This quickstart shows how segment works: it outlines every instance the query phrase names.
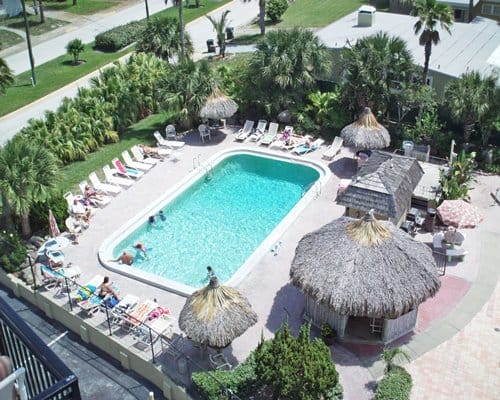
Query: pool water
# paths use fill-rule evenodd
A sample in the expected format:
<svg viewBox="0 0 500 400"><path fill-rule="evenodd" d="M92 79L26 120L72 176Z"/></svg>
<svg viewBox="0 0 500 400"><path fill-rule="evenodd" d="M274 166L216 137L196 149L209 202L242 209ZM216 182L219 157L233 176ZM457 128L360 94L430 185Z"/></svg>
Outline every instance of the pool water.
<svg viewBox="0 0 500 400"><path fill-rule="evenodd" d="M125 250L134 255L134 267L195 288L203 286L208 282L206 266L211 265L219 279L223 282L229 279L282 220L301 198L304 193L319 177L319 172L315 169L304 165L246 154L239 154L228 157L215 166L211 172L201 178L162 209L166 220L162 221L157 217L154 226L147 222L148 216L144 217L145 223L118 244L112 252L115 258ZM131 246L140 240L148 249L146 258L142 256Z"/></svg>

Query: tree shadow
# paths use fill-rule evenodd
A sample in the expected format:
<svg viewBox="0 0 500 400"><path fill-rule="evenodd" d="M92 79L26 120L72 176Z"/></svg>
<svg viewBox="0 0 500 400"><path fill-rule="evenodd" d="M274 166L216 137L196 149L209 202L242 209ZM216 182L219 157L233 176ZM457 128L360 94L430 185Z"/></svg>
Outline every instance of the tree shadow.
<svg viewBox="0 0 500 400"><path fill-rule="evenodd" d="M266 322L266 326L270 331L274 332L279 329L282 324L287 321L291 331L297 334L303 322L302 317L304 306L304 295L295 287L290 283L288 283L279 289L275 296L271 310Z"/></svg>

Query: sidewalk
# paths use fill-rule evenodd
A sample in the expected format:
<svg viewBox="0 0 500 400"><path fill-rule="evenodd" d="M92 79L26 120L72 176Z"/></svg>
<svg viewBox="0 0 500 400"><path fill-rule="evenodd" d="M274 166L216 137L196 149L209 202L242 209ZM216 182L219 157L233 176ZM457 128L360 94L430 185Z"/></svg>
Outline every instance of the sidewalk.
<svg viewBox="0 0 500 400"><path fill-rule="evenodd" d="M79 87L85 87L89 85L90 78L98 74L99 70L88 75L12 113L0 118L0 145L2 145L16 134L32 118L41 118L46 110L56 110L61 101L65 97L75 97ZM193 41L195 53L192 57L196 60L207 56L206 49L206 40L209 38L215 38L215 32L209 20L205 17L201 17L186 25L186 29L189 33ZM229 17L230 25L236 28L249 23L257 14L258 10L258 6L257 2L244 2L236 0L209 14L217 18L227 9L231 10ZM60 42L59 37L42 45L50 48L53 42L54 49ZM164 5L162 1L155 0L149 3L160 4ZM27 55L22 52L22 55L27 63ZM64 47L69 39L64 39ZM76 32L72 32L71 34L78 36ZM156 12L164 8L159 7ZM139 12L134 5L133 9ZM85 28L85 32L89 29Z"/></svg>

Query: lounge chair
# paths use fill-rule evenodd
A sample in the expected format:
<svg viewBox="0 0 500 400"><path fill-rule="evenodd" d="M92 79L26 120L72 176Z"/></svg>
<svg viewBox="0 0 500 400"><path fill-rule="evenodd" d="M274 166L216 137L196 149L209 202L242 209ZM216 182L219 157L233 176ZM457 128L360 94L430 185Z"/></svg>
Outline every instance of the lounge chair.
<svg viewBox="0 0 500 400"><path fill-rule="evenodd" d="M309 152L317 150L324 142L324 140L320 138L318 139L317 139L312 143L308 146L304 144L298 146L293 149L293 152L299 155L301 155L309 153Z"/></svg>
<svg viewBox="0 0 500 400"><path fill-rule="evenodd" d="M230 370L232 369L232 365L228 362L223 353L218 353L214 355L213 354L209 354L209 358L211 366L216 370Z"/></svg>
<svg viewBox="0 0 500 400"><path fill-rule="evenodd" d="M136 169L142 171L148 171L154 166L148 163L145 163L132 160L131 156L127 150L126 150L121 153L126 167Z"/></svg>
<svg viewBox="0 0 500 400"><path fill-rule="evenodd" d="M65 225L70 235L68 236L70 240L72 240L73 244L78 244L78 235L82 233L83 229L85 229L84 224L83 226L82 221L78 221L78 220L72 217L68 217L65 221Z"/></svg>
<svg viewBox="0 0 500 400"><path fill-rule="evenodd" d="M132 186L134 182L131 178L126 178L122 177L114 176L113 172L109 165L105 165L103 168L105 179L108 184L116 185L128 188Z"/></svg>
<svg viewBox="0 0 500 400"><path fill-rule="evenodd" d="M164 336L168 336L172 333L174 326L174 319L170 315L164 314L154 320L150 323L146 322L147 323L137 328L136 332L136 336L139 343L147 347L156 342L160 337Z"/></svg>
<svg viewBox="0 0 500 400"><path fill-rule="evenodd" d="M236 141L244 141L252 132L254 124L254 121L246 120L244 126L236 133L235 138Z"/></svg>
<svg viewBox="0 0 500 400"><path fill-rule="evenodd" d="M155 301L147 300L141 303L140 303L129 312L124 314L122 317L122 326L124 330L132 331L146 321L150 312L159 306Z"/></svg>
<svg viewBox="0 0 500 400"><path fill-rule="evenodd" d="M340 151L343 144L343 138L337 135L332 143L323 154L321 158L328 160L333 160L333 159Z"/></svg>
<svg viewBox="0 0 500 400"><path fill-rule="evenodd" d="M122 163L118 158L114 158L113 160L112 158L112 163L117 173L122 176L127 176L133 179L141 179L144 174L144 173L135 168L125 167Z"/></svg>
<svg viewBox="0 0 500 400"><path fill-rule="evenodd" d="M267 145L271 144L276 138L278 131L279 125L278 123L270 122L268 132L263 135L260 141L260 144Z"/></svg>
<svg viewBox="0 0 500 400"><path fill-rule="evenodd" d="M136 307L139 302L139 298L135 295L127 294L111 309L110 318L110 324L119 324L122 320L124 314L128 312L135 307Z"/></svg>
<svg viewBox="0 0 500 400"><path fill-rule="evenodd" d="M208 140L211 140L211 135L210 131L206 125L204 124L200 124L198 127L199 135L200 133L200 140L201 138L202 142L205 142L205 138L208 138Z"/></svg>
<svg viewBox="0 0 500 400"><path fill-rule="evenodd" d="M114 298L113 294L109 293L102 297L98 295L101 287L102 281L96 286L96 289L85 299L77 303L77 305L83 313L90 317L96 314L101 308L105 307L107 302L111 300L115 300L117 305L120 302ZM119 288L113 284L113 288L116 293L119 292ZM89 288L89 285L85 286Z"/></svg>
<svg viewBox="0 0 500 400"><path fill-rule="evenodd" d="M278 135L277 139L272 142L269 146L269 148L278 149L283 150L288 148L288 143L292 141L293 127L291 126L285 126L284 130L283 131L280 135Z"/></svg>
<svg viewBox="0 0 500 400"><path fill-rule="evenodd" d="M253 133L248 137L249 141L255 141L255 142L261 139L264 134L266 130L267 122L266 120L259 120L257 126L257 127Z"/></svg>
<svg viewBox="0 0 500 400"><path fill-rule="evenodd" d="M94 197L88 198L87 199L91 204L99 207L103 207L110 203L111 201L111 197L101 194L99 194L98 197ZM85 196L86 191L86 187L89 186L88 182L85 180L81 182L80 181L79 186L81 191L84 196ZM94 187L94 190L98 191L99 190Z"/></svg>
<svg viewBox="0 0 500 400"><path fill-rule="evenodd" d="M53 269L46 265L40 263L40 274L42 278L42 283L44 287L48 290L52 290L57 289L55 295L60 294L67 282L68 284L68 289L74 288L77 284L76 281L80 276L81 272L80 268L76 267L69 267L63 268Z"/></svg>
<svg viewBox="0 0 500 400"><path fill-rule="evenodd" d="M102 183L97 176L98 175L94 172L93 172L89 175L89 179L92 185L96 190L101 191L107 194L114 195L119 194L122 190L122 188L118 185L111 184L107 183Z"/></svg>
<svg viewBox="0 0 500 400"><path fill-rule="evenodd" d="M160 162L160 159L156 158L149 157L145 158L143 153L140 147L136 146L132 146L131 150L132 154L137 161L143 163L149 164L153 166Z"/></svg>
<svg viewBox="0 0 500 400"><path fill-rule="evenodd" d="M185 145L185 142L181 141L167 140L161 136L161 132L157 131L153 134L156 140L159 147L165 147L171 149L179 149Z"/></svg>

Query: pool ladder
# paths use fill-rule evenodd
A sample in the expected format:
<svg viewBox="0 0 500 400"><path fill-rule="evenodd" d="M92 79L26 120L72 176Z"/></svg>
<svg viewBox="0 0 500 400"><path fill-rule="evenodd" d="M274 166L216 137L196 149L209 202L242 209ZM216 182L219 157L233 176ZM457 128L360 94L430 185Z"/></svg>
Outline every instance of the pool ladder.
<svg viewBox="0 0 500 400"><path fill-rule="evenodd" d="M197 154L199 155L193 157L193 170L197 170L195 169L201 166L201 160L200 162L201 156L201 154Z"/></svg>
<svg viewBox="0 0 500 400"><path fill-rule="evenodd" d="M204 177L208 180L210 180L212 178L213 172L213 166L211 162L203 165L201 165L202 173L205 173L206 176Z"/></svg>
<svg viewBox="0 0 500 400"><path fill-rule="evenodd" d="M313 194L314 199L316 199L321 195L322 191L322 187L321 182L317 181L319 182L314 182L310 184L303 190L301 198L302 197L303 197L311 190Z"/></svg>

